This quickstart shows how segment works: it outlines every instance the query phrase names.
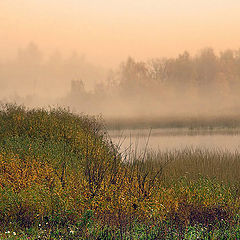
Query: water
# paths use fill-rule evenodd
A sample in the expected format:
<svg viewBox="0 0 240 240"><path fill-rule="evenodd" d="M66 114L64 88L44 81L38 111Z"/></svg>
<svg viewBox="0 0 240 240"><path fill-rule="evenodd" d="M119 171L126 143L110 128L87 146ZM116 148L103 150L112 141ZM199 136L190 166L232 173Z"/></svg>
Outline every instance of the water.
<svg viewBox="0 0 240 240"><path fill-rule="evenodd" d="M140 151L145 149L146 147L155 150L167 151L176 150L181 150L187 148L197 148L209 150L216 150L233 152L240 151L240 136L239 131L232 129L220 129L210 130L208 129L202 130L174 129L136 129L132 130L123 130L125 131L113 130L109 131L110 136L112 140L115 144L120 145L121 152L127 149L135 150L136 149Z"/></svg>

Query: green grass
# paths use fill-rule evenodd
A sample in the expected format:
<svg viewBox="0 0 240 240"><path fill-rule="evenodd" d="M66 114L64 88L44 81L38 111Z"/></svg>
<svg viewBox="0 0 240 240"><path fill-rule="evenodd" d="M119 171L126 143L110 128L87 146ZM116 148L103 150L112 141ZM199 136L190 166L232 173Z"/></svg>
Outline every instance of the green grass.
<svg viewBox="0 0 240 240"><path fill-rule="evenodd" d="M198 149L186 149L181 151L163 152L156 152L146 151L141 154L131 153L126 156L118 152L118 147L111 142L101 119L84 115L76 115L64 109L33 109L29 110L17 105L2 105L0 111L0 234L0 239L240 239L240 233L239 223L240 217L240 153L230 153L218 151L206 151Z"/></svg>

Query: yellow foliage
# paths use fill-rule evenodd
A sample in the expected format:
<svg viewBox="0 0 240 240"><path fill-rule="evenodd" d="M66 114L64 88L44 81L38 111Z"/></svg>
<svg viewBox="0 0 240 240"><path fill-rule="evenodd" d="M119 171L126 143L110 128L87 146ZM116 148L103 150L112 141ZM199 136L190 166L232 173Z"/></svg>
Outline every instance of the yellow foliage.
<svg viewBox="0 0 240 240"><path fill-rule="evenodd" d="M18 155L0 155L0 185L2 188L6 187L10 187L16 191L19 191L24 189L29 188L34 184L45 185L50 188L54 184L55 178L54 170L48 165L43 163L38 159L32 158L34 157L25 156L25 159L21 159Z"/></svg>

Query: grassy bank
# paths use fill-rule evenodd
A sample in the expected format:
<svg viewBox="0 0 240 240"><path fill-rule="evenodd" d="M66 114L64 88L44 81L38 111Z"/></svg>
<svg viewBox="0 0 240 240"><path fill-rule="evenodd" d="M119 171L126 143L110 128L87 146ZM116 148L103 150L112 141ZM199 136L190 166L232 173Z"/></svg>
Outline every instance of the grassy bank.
<svg viewBox="0 0 240 240"><path fill-rule="evenodd" d="M62 109L52 109L48 111L41 109L28 110L23 107L12 105L3 105L0 111L0 216L1 233L0 239L143 239L240 239L239 219L240 197L239 175L240 165L240 154L201 151L189 149L167 153L158 153L146 151L137 156L133 153L126 156L119 154L118 149L108 138L104 127L100 119L87 116L78 116Z"/></svg>

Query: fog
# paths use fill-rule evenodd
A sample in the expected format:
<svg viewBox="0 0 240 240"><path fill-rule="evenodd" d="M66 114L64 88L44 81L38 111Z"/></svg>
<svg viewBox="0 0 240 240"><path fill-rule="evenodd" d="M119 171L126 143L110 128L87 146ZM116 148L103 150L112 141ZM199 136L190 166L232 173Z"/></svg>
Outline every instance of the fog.
<svg viewBox="0 0 240 240"><path fill-rule="evenodd" d="M211 48L205 48L194 54L185 51L176 57L168 57L150 58L145 61L140 61L130 57L126 58L115 68L104 68L90 62L86 57L75 52L69 56L63 56L59 50L49 55L45 54L36 43L31 42L24 48L18 50L15 58L0 61L0 93L2 102L14 102L31 107L42 106L46 107L51 105L69 107L76 112L83 112L87 114L101 114L107 118L152 118L178 116L190 117L239 115L240 105L240 50L225 50L218 53Z"/></svg>
<svg viewBox="0 0 240 240"><path fill-rule="evenodd" d="M60 51L55 51L48 56L44 55L42 50L33 42L31 42L24 48L18 50L16 56L17 57L0 62L0 93L2 99L22 100L27 104L31 104L31 101L39 104L56 102L57 98L65 96L70 91L71 85L70 86L71 80L79 80L84 79L86 85L86 89L93 89L95 84L99 81L104 81L106 73L106 70L88 62L84 55L78 55L78 53L74 52L69 56L63 57Z"/></svg>
<svg viewBox="0 0 240 240"><path fill-rule="evenodd" d="M5 102L14 102L31 107L40 106L61 106L70 107L73 111L91 114L101 114L106 118L135 118L142 119L149 118L194 117L231 116L239 115L240 65L240 28L240 0L204 0L200 1L180 0L165 1L161 0L106 1L100 0L89 1L83 0L33 0L15 0L1 0L0 5L0 101Z"/></svg>

